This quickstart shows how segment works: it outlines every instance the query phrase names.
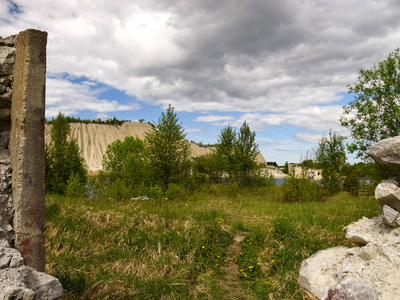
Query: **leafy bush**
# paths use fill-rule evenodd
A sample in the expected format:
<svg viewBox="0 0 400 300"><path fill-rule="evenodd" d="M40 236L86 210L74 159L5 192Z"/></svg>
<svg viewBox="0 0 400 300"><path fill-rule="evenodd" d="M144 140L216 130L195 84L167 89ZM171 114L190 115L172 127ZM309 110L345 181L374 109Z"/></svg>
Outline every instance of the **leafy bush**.
<svg viewBox="0 0 400 300"><path fill-rule="evenodd" d="M313 202L324 201L325 197L323 189L319 183L305 178L299 178L291 177L283 183L281 187L283 198L283 202Z"/></svg>
<svg viewBox="0 0 400 300"><path fill-rule="evenodd" d="M117 179L113 181L109 181L107 187L102 190L103 191L102 196L105 198L109 198L118 200L129 199L135 196L135 192L133 188L132 187L127 185L125 181L121 179Z"/></svg>
<svg viewBox="0 0 400 300"><path fill-rule="evenodd" d="M187 195L185 188L182 186L181 185L172 183L171 185L170 183L165 193L165 197L166 196L168 200L184 200L186 197L186 193Z"/></svg>
<svg viewBox="0 0 400 300"><path fill-rule="evenodd" d="M46 147L45 154L45 178L46 192L56 193L57 194L65 194L67 189L69 180L74 180L74 186L77 187L77 181L84 185L87 179L87 172L84 160L80 155L79 147L76 140L69 140L68 136L70 132L70 126L65 117L60 113L56 118L52 120L51 137L51 143ZM70 186L70 191L71 193L72 186Z"/></svg>
<svg viewBox="0 0 400 300"><path fill-rule="evenodd" d="M344 191L348 192L352 195L357 197L358 193L360 185L360 180L357 174L352 169L344 181L343 187Z"/></svg>
<svg viewBox="0 0 400 300"><path fill-rule="evenodd" d="M147 194L150 199L155 200L159 200L161 199L163 195L163 191L161 187L159 186L151 186L149 189Z"/></svg>
<svg viewBox="0 0 400 300"><path fill-rule="evenodd" d="M83 196L85 195L85 187L81 180L80 176L78 174L74 173L72 173L69 178L67 184L66 191L66 195L74 197Z"/></svg>

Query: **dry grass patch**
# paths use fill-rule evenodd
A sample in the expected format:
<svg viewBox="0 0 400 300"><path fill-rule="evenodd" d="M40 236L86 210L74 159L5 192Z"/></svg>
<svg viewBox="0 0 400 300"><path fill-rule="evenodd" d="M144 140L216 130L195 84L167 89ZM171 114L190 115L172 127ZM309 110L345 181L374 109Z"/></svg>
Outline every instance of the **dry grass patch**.
<svg viewBox="0 0 400 300"><path fill-rule="evenodd" d="M286 203L276 202L277 191L269 193L267 189L245 190L235 195L230 195L226 187L220 189L213 187L212 193L200 192L183 201L126 201L78 199L63 197L47 197L46 212L46 235L47 271L60 279L66 292L66 299L232 299L232 295L224 292L223 286L229 286L229 276L224 276L224 272L236 257L238 265L236 278L241 278L240 282L245 292L239 297L253 297L257 299L308 299L308 295L296 285L301 261L319 250L338 245L348 245L342 232L344 226L364 216L370 217L377 214L375 201L371 199L362 200L342 194L323 203ZM240 245L241 255L233 258L229 246L233 244L233 236L238 232L245 232L246 237Z"/></svg>

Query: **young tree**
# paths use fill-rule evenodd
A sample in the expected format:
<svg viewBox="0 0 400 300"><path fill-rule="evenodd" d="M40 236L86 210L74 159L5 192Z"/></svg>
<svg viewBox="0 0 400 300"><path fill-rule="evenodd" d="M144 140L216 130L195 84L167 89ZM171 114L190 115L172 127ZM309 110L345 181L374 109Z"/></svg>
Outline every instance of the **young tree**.
<svg viewBox="0 0 400 300"><path fill-rule="evenodd" d="M255 131L252 132L246 121L242 125L238 133L236 133L236 130L230 126L224 127L221 132L218 138L218 143L216 146L216 155L219 161L220 169L227 174L230 182L234 182L238 178L242 184L247 184L249 180L254 174L254 172L257 168L256 157L259 151L258 146L255 141Z"/></svg>
<svg viewBox="0 0 400 300"><path fill-rule="evenodd" d="M245 120L238 133L238 138L235 147L235 158L237 175L243 184L247 183L253 172L257 167L256 157L259 152L258 145L255 141L255 131L251 131L249 126Z"/></svg>
<svg viewBox="0 0 400 300"><path fill-rule="evenodd" d="M369 147L380 140L391 137L400 135L400 57L399 48L394 51L384 60L375 65L370 69L361 69L358 78L358 82L354 86L348 85L348 92L357 94L348 106L344 106L344 114L341 118L341 124L350 130L354 142L348 145L348 150L352 153L357 151L357 157L364 158L368 158Z"/></svg>
<svg viewBox="0 0 400 300"><path fill-rule="evenodd" d="M109 145L106 152L103 157L103 169L105 173L107 173L110 178L124 178L134 184L142 183L144 176L145 161L144 154L144 144L142 140L129 136L122 142L118 140Z"/></svg>
<svg viewBox="0 0 400 300"><path fill-rule="evenodd" d="M359 191L360 183L360 179L357 174L354 168L350 168L350 170L344 182L343 187L344 190L354 196L357 196Z"/></svg>
<svg viewBox="0 0 400 300"><path fill-rule="evenodd" d="M288 161L286 161L282 170L283 173L288 174L289 174L289 168Z"/></svg>
<svg viewBox="0 0 400 300"><path fill-rule="evenodd" d="M144 143L140 139L129 136L123 141L117 140L108 146L107 150L103 157L103 172L101 173L100 180L107 186L104 192L105 196L110 196L119 199L128 198L136 196L139 185L146 183L146 160L144 154Z"/></svg>
<svg viewBox="0 0 400 300"><path fill-rule="evenodd" d="M80 155L79 148L75 140L68 140L68 135L70 131L70 127L67 119L60 113L56 118L52 120L51 137L51 142L45 152L46 161L45 166L45 170L46 190L53 193L64 194L68 186L68 181L72 182L72 177L75 186L78 182L82 185L86 184L87 173L84 160Z"/></svg>
<svg viewBox="0 0 400 300"><path fill-rule="evenodd" d="M216 154L219 160L221 170L227 174L230 182L234 180L235 170L235 163L236 165L235 156L235 149L237 142L236 134L236 130L232 127L228 125L228 126L222 129L220 134L218 138L218 143L216 146Z"/></svg>
<svg viewBox="0 0 400 300"><path fill-rule="evenodd" d="M181 124L178 123L179 119L170 104L166 112L167 113L162 113L157 122L150 132L146 134L146 138L145 142L149 163L154 173L153 175L156 180L156 182L162 185L165 190L170 183L180 183L188 177L190 165L189 157L190 145L185 139L186 135Z"/></svg>
<svg viewBox="0 0 400 300"><path fill-rule="evenodd" d="M344 143L345 137L341 136L330 131L329 134L329 138L323 136L319 144L316 154L316 160L322 169L322 178L321 183L331 196L340 190L340 172L343 165L345 164L346 160L345 148Z"/></svg>
<svg viewBox="0 0 400 300"><path fill-rule="evenodd" d="M196 157L194 157L192 163L192 169L194 180L201 181L203 177L205 179L202 181L207 181L211 183L215 183L219 182L222 176L222 171L219 164L219 160L216 153L211 153L203 155Z"/></svg>

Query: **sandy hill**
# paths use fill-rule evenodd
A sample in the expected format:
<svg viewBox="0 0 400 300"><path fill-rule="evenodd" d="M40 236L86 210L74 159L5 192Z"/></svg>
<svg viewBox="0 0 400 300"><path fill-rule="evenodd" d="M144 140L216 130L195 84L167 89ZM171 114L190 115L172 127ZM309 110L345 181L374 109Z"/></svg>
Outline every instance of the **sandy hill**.
<svg viewBox="0 0 400 300"><path fill-rule="evenodd" d="M152 128L150 124L135 122L125 122L121 126L98 124L70 123L71 128L70 137L76 139L81 151L81 155L85 160L89 171L97 171L102 169L102 159L108 145L117 140L123 140L128 136L132 136L136 138L143 139L145 138L145 134ZM192 157L195 157L211 153L213 150L191 143L191 153ZM51 126L46 124L45 135L46 143L49 143L51 138L50 136ZM257 156L257 161L267 163L261 153Z"/></svg>

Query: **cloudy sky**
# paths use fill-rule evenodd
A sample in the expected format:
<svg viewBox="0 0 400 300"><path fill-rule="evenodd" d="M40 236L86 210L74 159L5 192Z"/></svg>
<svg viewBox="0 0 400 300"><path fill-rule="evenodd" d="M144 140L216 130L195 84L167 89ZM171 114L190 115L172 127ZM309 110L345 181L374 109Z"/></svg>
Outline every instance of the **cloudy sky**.
<svg viewBox="0 0 400 300"><path fill-rule="evenodd" d="M258 144L267 161L295 162L306 155L306 151L316 147L319 139L331 129L339 134L348 135L338 120L342 114L342 107L353 97L347 93L346 85L355 83L360 69L372 67L400 45L400 2L395 0L240 0L36 0L0 0L0 36L6 37L28 28L34 28L48 32L47 87L46 117L56 116L58 112L82 118L111 118L115 116L120 119L155 121L169 104L173 105L186 131L188 139L208 143L215 143L221 129L228 124L239 128L245 119L256 132Z"/></svg>

